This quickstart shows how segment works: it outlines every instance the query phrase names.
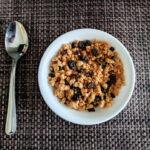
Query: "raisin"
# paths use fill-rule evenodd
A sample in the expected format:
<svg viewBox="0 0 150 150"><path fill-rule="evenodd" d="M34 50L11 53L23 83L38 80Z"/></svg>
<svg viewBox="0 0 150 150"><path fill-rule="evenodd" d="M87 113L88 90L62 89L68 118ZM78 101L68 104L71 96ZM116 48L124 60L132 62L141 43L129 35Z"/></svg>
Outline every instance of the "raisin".
<svg viewBox="0 0 150 150"><path fill-rule="evenodd" d="M79 94L81 97L82 93L81 95L81 89L78 87L74 87L72 84L70 87L74 92L74 94Z"/></svg>
<svg viewBox="0 0 150 150"><path fill-rule="evenodd" d="M93 103L93 104L96 108L99 104L97 103Z"/></svg>
<svg viewBox="0 0 150 150"><path fill-rule="evenodd" d="M75 78L76 80L80 78L82 76L80 74L76 74Z"/></svg>
<svg viewBox="0 0 150 150"><path fill-rule="evenodd" d="M99 65L102 65L100 66L104 69L106 67L107 63L104 59L100 58L97 58L96 61Z"/></svg>
<svg viewBox="0 0 150 150"><path fill-rule="evenodd" d="M111 57L112 60L116 60L116 57L114 56Z"/></svg>
<svg viewBox="0 0 150 150"><path fill-rule="evenodd" d="M113 51L116 49L114 47L110 47L110 50Z"/></svg>
<svg viewBox="0 0 150 150"><path fill-rule="evenodd" d="M85 76L86 74L86 77L91 77L95 74L94 73L93 71L90 71L86 72Z"/></svg>
<svg viewBox="0 0 150 150"><path fill-rule="evenodd" d="M106 95L104 95L103 99L105 100L106 99Z"/></svg>
<svg viewBox="0 0 150 150"><path fill-rule="evenodd" d="M103 61L101 64L102 69L106 69L105 68L107 64L107 63Z"/></svg>
<svg viewBox="0 0 150 150"><path fill-rule="evenodd" d="M84 62L88 62L88 57L86 56L81 55L80 57L79 55L79 59Z"/></svg>
<svg viewBox="0 0 150 150"><path fill-rule="evenodd" d="M70 77L70 79L78 79L79 77L79 75L74 73L75 74L71 74Z"/></svg>
<svg viewBox="0 0 150 150"><path fill-rule="evenodd" d="M95 48L93 48L92 51L91 51L93 56L98 56L98 54L99 54L97 49Z"/></svg>
<svg viewBox="0 0 150 150"><path fill-rule="evenodd" d="M80 41L78 45L78 46L81 50L85 50L86 48L85 42L84 41Z"/></svg>
<svg viewBox="0 0 150 150"><path fill-rule="evenodd" d="M78 69L78 73L84 73L85 71L86 70L82 67Z"/></svg>
<svg viewBox="0 0 150 150"><path fill-rule="evenodd" d="M72 90L74 86L72 85L70 87Z"/></svg>
<svg viewBox="0 0 150 150"><path fill-rule="evenodd" d="M89 82L87 85L87 87L88 89L95 88L95 83L93 82Z"/></svg>
<svg viewBox="0 0 150 150"><path fill-rule="evenodd" d="M86 48L86 46L90 46L91 45L91 41L87 40L83 41L80 41L78 45L78 46L81 50L85 50Z"/></svg>
<svg viewBox="0 0 150 150"><path fill-rule="evenodd" d="M57 79L56 77L56 82L61 82L59 81L61 80L59 76Z"/></svg>
<svg viewBox="0 0 150 150"><path fill-rule="evenodd" d="M86 109L90 112L95 112L95 109L94 108L93 108Z"/></svg>
<svg viewBox="0 0 150 150"><path fill-rule="evenodd" d="M96 62L100 65L104 60L101 58L96 58Z"/></svg>
<svg viewBox="0 0 150 150"><path fill-rule="evenodd" d="M75 68L76 70L76 61L71 60L67 62L69 63L68 64L69 68L74 70Z"/></svg>
<svg viewBox="0 0 150 150"><path fill-rule="evenodd" d="M76 101L80 98L80 94L74 94L71 99L74 101Z"/></svg>
<svg viewBox="0 0 150 150"><path fill-rule="evenodd" d="M110 73L108 74L114 74L114 71L112 70L108 72Z"/></svg>
<svg viewBox="0 0 150 150"><path fill-rule="evenodd" d="M64 83L65 81L65 85L69 85L69 83L65 78Z"/></svg>
<svg viewBox="0 0 150 150"><path fill-rule="evenodd" d="M61 50L61 55L63 55L67 54L67 49L66 49L62 51Z"/></svg>
<svg viewBox="0 0 150 150"><path fill-rule="evenodd" d="M96 96L94 100L94 102L99 102L101 100L101 96Z"/></svg>
<svg viewBox="0 0 150 150"><path fill-rule="evenodd" d="M55 73L53 71L49 73L49 77L53 77L51 78L55 77Z"/></svg>
<svg viewBox="0 0 150 150"><path fill-rule="evenodd" d="M103 93L107 93L108 89L103 88L103 86L101 86L101 90Z"/></svg>
<svg viewBox="0 0 150 150"><path fill-rule="evenodd" d="M82 53L78 50L79 51L75 51L74 54L80 56L81 54Z"/></svg>
<svg viewBox="0 0 150 150"><path fill-rule="evenodd" d="M78 47L78 46L76 42L72 42L71 44L72 48L74 48Z"/></svg>
<svg viewBox="0 0 150 150"><path fill-rule="evenodd" d="M64 70L64 67L59 66L59 70Z"/></svg>
<svg viewBox="0 0 150 150"><path fill-rule="evenodd" d="M87 46L91 46L91 41L87 40L85 40L85 45Z"/></svg>
<svg viewBox="0 0 150 150"><path fill-rule="evenodd" d="M112 93L110 94L112 98L115 98L115 95Z"/></svg>
<svg viewBox="0 0 150 150"><path fill-rule="evenodd" d="M111 74L109 77L109 81L107 81L108 86L112 86L111 85L116 83L116 75L115 74Z"/></svg>
<svg viewBox="0 0 150 150"><path fill-rule="evenodd" d="M81 89L78 87L70 87L73 89L74 93L74 94L78 94L81 95Z"/></svg>

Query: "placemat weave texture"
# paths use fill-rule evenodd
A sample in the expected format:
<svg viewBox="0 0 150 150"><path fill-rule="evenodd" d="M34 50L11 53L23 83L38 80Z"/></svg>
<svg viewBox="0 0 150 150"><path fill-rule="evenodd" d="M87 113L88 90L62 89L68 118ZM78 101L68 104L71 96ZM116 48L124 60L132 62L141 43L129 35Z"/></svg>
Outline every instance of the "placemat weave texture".
<svg viewBox="0 0 150 150"><path fill-rule="evenodd" d="M0 0L0 150L46 150L50 149L55 150L150 150L150 0L144 0L83 0L36 0ZM120 40L128 49L133 59L136 70L136 86L132 97L127 107L118 115L114 119L102 124L91 126L83 126L77 125L64 121L52 112L45 103L40 94L38 86L37 77L39 62L45 50L54 39L65 32L78 28L96 28L108 32ZM17 119L18 124L17 133L11 136L7 136L4 131L5 129L5 125L8 100L9 79L11 67L11 60L5 51L4 42L5 31L8 24L8 22L17 20L23 23L29 35L30 45L26 54L18 63L16 83Z"/></svg>

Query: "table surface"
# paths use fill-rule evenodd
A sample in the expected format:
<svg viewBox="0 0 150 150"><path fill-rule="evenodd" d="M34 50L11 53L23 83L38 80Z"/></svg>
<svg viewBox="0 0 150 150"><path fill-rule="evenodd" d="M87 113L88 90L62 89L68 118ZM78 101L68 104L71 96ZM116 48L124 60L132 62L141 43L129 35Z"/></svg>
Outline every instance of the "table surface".
<svg viewBox="0 0 150 150"><path fill-rule="evenodd" d="M48 149L57 150L146 150L150 149L150 1L148 0L106 0L98 1L100 0L86 0L82 1L78 0L66 0L62 1L56 0L37 0L39 1L31 0L0 0L0 149L3 150L44 150ZM39 62L45 50L54 39L65 32L78 28L96 28L108 32L120 40L128 49L133 59L136 70L136 83L133 95L127 107L118 115L114 119L102 124L90 126L83 126L77 125L64 121L52 112L45 103L40 94L38 86L37 77ZM16 87L17 119L18 125L16 134L11 136L7 136L4 131L5 126L8 98L9 79L11 66L11 60L5 51L4 44L4 38L6 27L11 20L17 20L23 23L29 35L30 45L28 51L24 57L19 61L17 70Z"/></svg>

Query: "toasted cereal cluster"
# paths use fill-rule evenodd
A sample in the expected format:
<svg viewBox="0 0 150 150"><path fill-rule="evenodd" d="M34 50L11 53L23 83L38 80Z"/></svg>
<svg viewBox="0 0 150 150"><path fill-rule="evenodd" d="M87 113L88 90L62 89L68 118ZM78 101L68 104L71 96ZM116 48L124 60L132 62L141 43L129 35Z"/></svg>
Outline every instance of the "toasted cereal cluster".
<svg viewBox="0 0 150 150"><path fill-rule="evenodd" d="M95 107L99 107L101 108L108 107L112 105L112 101L119 93L120 88L124 83L124 74L123 65L114 47L110 46L107 42L95 40L90 41L86 40L84 41L75 41L70 44L64 44L60 49L56 56L52 59L50 67L50 71L49 75L48 80L50 84L54 89L54 93L60 100L63 103L74 109L82 111L82 110L95 111Z"/></svg>

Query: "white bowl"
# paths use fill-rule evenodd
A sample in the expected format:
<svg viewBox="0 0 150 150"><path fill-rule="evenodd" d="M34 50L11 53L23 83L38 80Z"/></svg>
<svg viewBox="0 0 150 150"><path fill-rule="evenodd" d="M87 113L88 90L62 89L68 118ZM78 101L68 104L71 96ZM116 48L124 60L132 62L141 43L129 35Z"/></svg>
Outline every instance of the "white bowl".
<svg viewBox="0 0 150 150"><path fill-rule="evenodd" d="M62 118L73 123L84 125L91 125L101 123L109 120L116 116L122 110L123 110L129 101L131 97L134 88L135 82L135 71L132 59L129 53L126 48L125 48L121 42L111 35L105 32L99 30L93 29L78 29L66 33L60 36L50 44L50 45L45 52L42 58L39 66L38 77L39 87L42 95L45 101L52 111ZM48 83L49 66L52 58L57 52L62 45L62 44L69 43L75 40L86 40L86 39L90 40L95 39L107 41L114 47L119 54L124 66L125 80L125 86L122 87L120 92L118 96L114 99L112 107L108 108L100 109L96 109L96 111L94 112L90 112L84 111L82 112L72 109L65 105L59 102L58 98L54 96L52 89L52 88Z"/></svg>

